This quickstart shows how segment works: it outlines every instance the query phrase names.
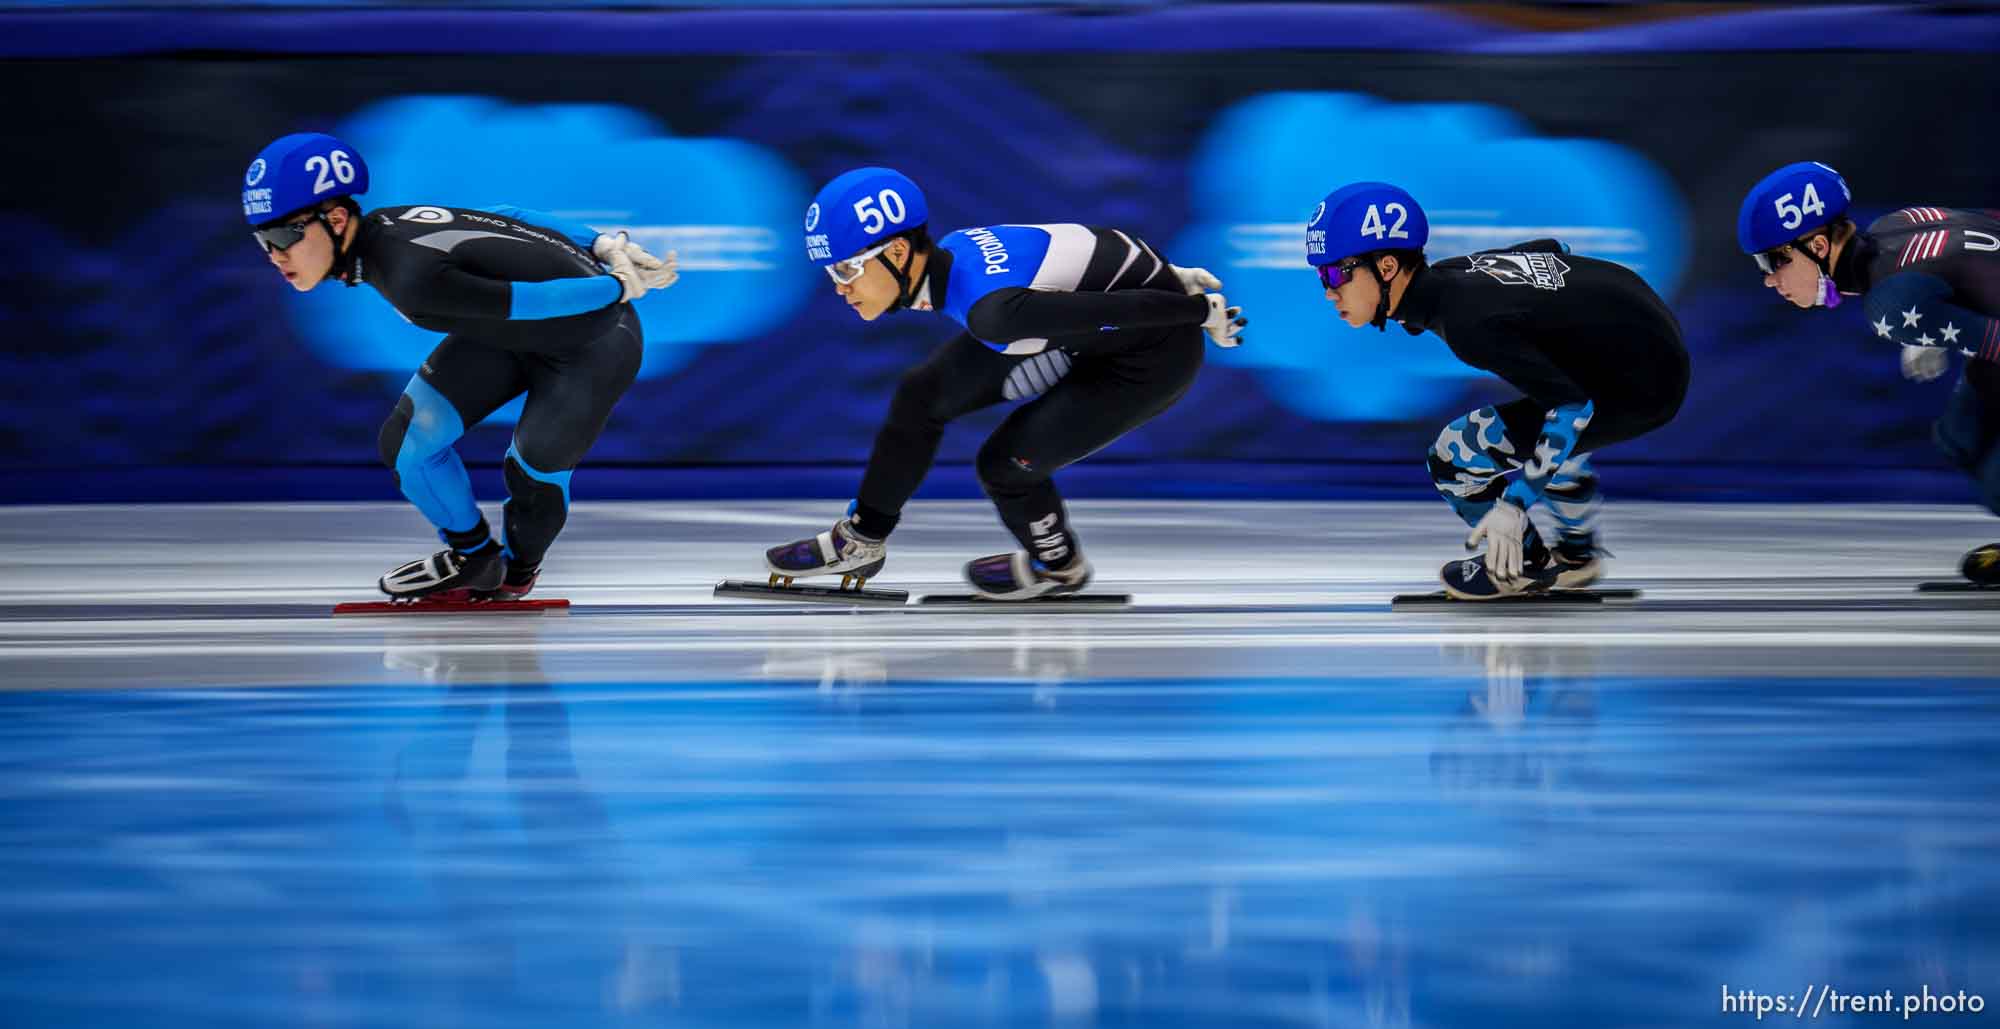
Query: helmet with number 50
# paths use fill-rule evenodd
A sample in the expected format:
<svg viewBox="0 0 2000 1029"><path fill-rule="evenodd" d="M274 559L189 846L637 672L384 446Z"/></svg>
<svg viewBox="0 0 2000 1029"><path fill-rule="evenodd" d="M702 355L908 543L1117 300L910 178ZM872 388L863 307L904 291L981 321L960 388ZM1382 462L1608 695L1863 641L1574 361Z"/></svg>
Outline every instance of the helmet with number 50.
<svg viewBox="0 0 2000 1029"><path fill-rule="evenodd" d="M927 224L928 212L925 197L915 182L893 168L869 167L848 171L823 186L806 212L805 227L808 256L823 268L846 260L887 238Z"/></svg>
<svg viewBox="0 0 2000 1029"><path fill-rule="evenodd" d="M890 168L866 167L848 171L823 186L807 209L803 223L808 256L849 296L874 290L861 281L873 262L880 262L895 282L895 295L870 304L851 301L871 319L881 312L871 309L885 303L889 311L907 307L915 300L913 266L928 247L928 208L923 192L912 179ZM891 248L899 239L906 242L892 260Z"/></svg>

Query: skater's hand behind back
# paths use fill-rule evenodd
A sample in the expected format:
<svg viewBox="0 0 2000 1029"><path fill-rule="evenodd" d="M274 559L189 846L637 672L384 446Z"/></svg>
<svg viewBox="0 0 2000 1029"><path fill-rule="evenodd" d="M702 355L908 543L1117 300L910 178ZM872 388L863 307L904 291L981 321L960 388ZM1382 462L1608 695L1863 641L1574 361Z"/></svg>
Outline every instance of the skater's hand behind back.
<svg viewBox="0 0 2000 1029"><path fill-rule="evenodd" d="M1176 277L1188 295L1198 295L1208 292L1220 290L1223 284L1218 278L1204 268L1185 268L1169 265L1169 269Z"/></svg>
<svg viewBox="0 0 2000 1029"><path fill-rule="evenodd" d="M1202 327L1217 345L1226 348L1237 347L1243 340L1242 332L1248 321L1241 314L1241 307L1230 307L1222 294L1212 292L1205 295L1210 312Z"/></svg>
<svg viewBox="0 0 2000 1029"><path fill-rule="evenodd" d="M1915 382L1930 382L1944 374L1949 365L1949 352L1942 348L1906 344L1902 346L1900 361L1903 377Z"/></svg>

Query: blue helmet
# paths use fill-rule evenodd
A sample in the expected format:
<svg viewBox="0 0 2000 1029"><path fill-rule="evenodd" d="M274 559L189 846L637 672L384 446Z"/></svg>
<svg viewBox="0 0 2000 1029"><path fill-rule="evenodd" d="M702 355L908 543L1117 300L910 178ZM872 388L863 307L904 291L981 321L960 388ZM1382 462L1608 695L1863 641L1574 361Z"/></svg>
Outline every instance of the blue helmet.
<svg viewBox="0 0 2000 1029"><path fill-rule="evenodd" d="M362 194L369 188L368 168L355 148L332 136L319 133L296 133L279 138L262 150L246 169L242 194L244 217L253 226L269 222L327 199Z"/></svg>
<svg viewBox="0 0 2000 1029"><path fill-rule="evenodd" d="M1797 162L1775 170L1757 183L1743 200L1739 213L1737 230L1741 250L1752 255L1775 249L1834 222L1849 210L1851 195L1848 186L1835 170L1820 162Z"/></svg>
<svg viewBox="0 0 2000 1029"><path fill-rule="evenodd" d="M924 195L913 180L891 168L867 167L844 172L822 188L806 211L804 221L805 239L809 258L821 266L832 265L901 232L927 224L928 211Z"/></svg>
<svg viewBox="0 0 2000 1029"><path fill-rule="evenodd" d="M1330 265L1359 254L1388 249L1423 249L1428 239L1428 221L1418 202L1404 189L1382 182L1358 182L1343 187L1329 194L1314 211L1307 225L1307 262L1316 267Z"/></svg>

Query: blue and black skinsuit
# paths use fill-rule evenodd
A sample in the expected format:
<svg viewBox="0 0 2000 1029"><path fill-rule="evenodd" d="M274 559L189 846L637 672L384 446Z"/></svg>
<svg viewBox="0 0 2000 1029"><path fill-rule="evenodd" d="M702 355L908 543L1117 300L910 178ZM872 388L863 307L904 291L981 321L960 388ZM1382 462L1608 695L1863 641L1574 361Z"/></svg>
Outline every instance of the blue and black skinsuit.
<svg viewBox="0 0 2000 1029"><path fill-rule="evenodd" d="M945 235L932 250L912 308L942 312L967 330L942 345L901 380L873 448L857 497L856 528L873 537L886 537L932 464L947 422L1004 401L1034 397L1011 413L979 449L977 477L1021 547L1051 569L1067 566L1079 551L1051 475L1162 413L1190 389L1204 358L1207 300L1186 294L1164 258L1141 239L1113 229L1055 224L974 227Z"/></svg>
<svg viewBox="0 0 2000 1029"><path fill-rule="evenodd" d="M377 209L366 213L338 271L350 285L370 284L412 324L447 335L424 361L380 431L380 456L395 472L401 489L455 550L474 550L490 536L454 444L466 430L523 392L526 401L505 460L504 537L511 569L533 571L565 524L572 471L599 436L614 405L635 380L642 356L642 329L617 280L605 273L590 252L595 230L508 206L489 209L408 206Z"/></svg>

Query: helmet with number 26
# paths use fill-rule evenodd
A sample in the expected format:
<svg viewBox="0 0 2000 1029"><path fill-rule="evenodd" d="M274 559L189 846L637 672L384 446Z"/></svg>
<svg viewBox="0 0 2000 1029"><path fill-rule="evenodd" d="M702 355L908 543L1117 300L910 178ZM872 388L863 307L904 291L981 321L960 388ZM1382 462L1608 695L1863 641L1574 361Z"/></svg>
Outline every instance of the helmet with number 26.
<svg viewBox="0 0 2000 1029"><path fill-rule="evenodd" d="M355 148L333 136L320 133L296 133L279 138L263 149L251 162L244 176L242 194L244 217L252 226L259 226L331 198L353 196L365 193L369 186L368 168Z"/></svg>
<svg viewBox="0 0 2000 1029"><path fill-rule="evenodd" d="M1777 249L1836 221L1848 211L1851 198L1849 188L1837 171L1823 163L1807 161L1785 165L1760 180L1743 200L1738 219L1738 241L1743 253L1753 256Z"/></svg>

